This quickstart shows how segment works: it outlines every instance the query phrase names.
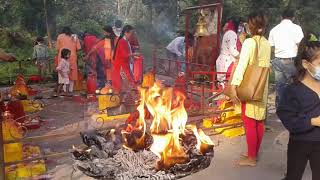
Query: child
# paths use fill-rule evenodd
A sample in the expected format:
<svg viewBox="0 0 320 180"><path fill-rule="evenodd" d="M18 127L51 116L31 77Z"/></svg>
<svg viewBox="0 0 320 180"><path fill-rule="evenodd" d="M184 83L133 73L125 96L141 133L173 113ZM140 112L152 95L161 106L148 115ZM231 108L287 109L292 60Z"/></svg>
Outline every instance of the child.
<svg viewBox="0 0 320 180"><path fill-rule="evenodd" d="M48 49L46 45L44 44L44 40L42 37L38 37L36 40L36 44L34 47L33 55L33 59L36 60L36 64L38 67L38 69L39 75L42 81L44 81L46 76L47 67L48 63Z"/></svg>
<svg viewBox="0 0 320 180"><path fill-rule="evenodd" d="M304 38L300 44L297 58L295 64L297 71L296 81L287 87L283 97L280 101L279 107L277 109L277 114L284 125L290 133L290 137L288 145L287 158L287 174L285 180L301 180L307 163L309 160L311 168L313 180L320 180L320 42L308 38Z"/></svg>
<svg viewBox="0 0 320 180"><path fill-rule="evenodd" d="M69 86L70 80L69 82L70 65L69 60L71 53L72 52L68 49L62 49L61 54L61 59L56 69L58 72L58 84L57 94L59 95L61 90L64 84L66 87L66 93L69 94Z"/></svg>

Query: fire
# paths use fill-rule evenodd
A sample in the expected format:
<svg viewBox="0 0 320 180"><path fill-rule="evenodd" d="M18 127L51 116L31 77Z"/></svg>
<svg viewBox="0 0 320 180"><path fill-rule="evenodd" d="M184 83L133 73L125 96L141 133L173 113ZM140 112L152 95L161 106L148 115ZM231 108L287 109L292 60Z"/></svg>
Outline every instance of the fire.
<svg viewBox="0 0 320 180"><path fill-rule="evenodd" d="M144 109L145 99L146 89L139 88L141 100L139 107L138 105L137 109L139 113L139 117L136 123L135 127L129 124L126 129L122 131L122 134L124 138L125 143L124 147L136 150L138 150L142 149L146 147L145 142L146 125L144 117L145 117L145 113Z"/></svg>
<svg viewBox="0 0 320 180"><path fill-rule="evenodd" d="M145 108L147 108L153 118L151 123L150 130L153 141L150 150L158 156L159 160L157 163L157 169L168 169L176 164L188 163L189 157L186 153L184 148L181 144L181 139L185 134L186 126L188 118L187 112L184 106L184 102L186 98L182 92L175 91L171 88L163 87L160 82L156 82L151 88L140 88L140 103L137 109L139 112L139 117L134 127L131 125L128 126L126 131L122 133L125 135L128 134L128 128L130 132L139 131L139 137L135 139L135 145L128 146L126 142L126 146L136 151L137 144L141 144L138 147L140 148L144 146L144 140L146 133ZM195 127L187 127L192 130L197 139L197 149L202 153L206 153L206 144L210 147L213 146L211 139L205 135L203 131L199 130ZM125 138L126 141L129 138Z"/></svg>
<svg viewBox="0 0 320 180"><path fill-rule="evenodd" d="M207 136L203 131L204 130L199 129L194 125L188 125L187 128L188 129L192 130L194 135L196 136L197 142L197 148L200 152L204 154L205 153L211 148L209 147L213 147L214 145L214 144L210 138L210 137Z"/></svg>
<svg viewBox="0 0 320 180"><path fill-rule="evenodd" d="M166 132L173 127L171 127L172 121L171 115L172 95L172 88L165 88L161 89L161 84L158 82L148 90L148 94L146 97L146 105L150 113L153 117L154 118L151 125L150 129L152 134L161 134L168 133Z"/></svg>
<svg viewBox="0 0 320 180"><path fill-rule="evenodd" d="M152 136L154 141L150 149L152 152L156 154L159 158L159 160L156 167L158 169L168 169L176 164L181 164L185 163L189 161L189 159L184 150L181 146L179 141L179 137L176 137L174 133L166 133L168 134L156 135L158 134L153 134Z"/></svg>

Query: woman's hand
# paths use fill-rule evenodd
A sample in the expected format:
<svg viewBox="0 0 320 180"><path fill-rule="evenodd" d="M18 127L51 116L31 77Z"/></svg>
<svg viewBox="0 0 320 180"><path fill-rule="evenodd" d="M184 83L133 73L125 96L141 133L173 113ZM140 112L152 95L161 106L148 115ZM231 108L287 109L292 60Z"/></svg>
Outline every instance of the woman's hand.
<svg viewBox="0 0 320 180"><path fill-rule="evenodd" d="M311 120L311 124L314 126L320 127L320 116L316 118L312 118Z"/></svg>
<svg viewBox="0 0 320 180"><path fill-rule="evenodd" d="M238 104L241 103L240 99L238 98L236 90L236 86L234 85L232 85L231 88L231 92L230 99L234 104Z"/></svg>

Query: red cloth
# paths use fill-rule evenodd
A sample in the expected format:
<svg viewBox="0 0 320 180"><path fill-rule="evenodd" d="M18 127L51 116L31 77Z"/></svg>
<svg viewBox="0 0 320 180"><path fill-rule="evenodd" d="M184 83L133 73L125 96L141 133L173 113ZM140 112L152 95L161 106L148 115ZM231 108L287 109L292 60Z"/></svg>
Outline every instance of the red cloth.
<svg viewBox="0 0 320 180"><path fill-rule="evenodd" d="M87 93L90 94L94 94L97 88L97 85L96 78L93 74L89 74L87 80Z"/></svg>
<svg viewBox="0 0 320 180"><path fill-rule="evenodd" d="M97 42L98 40L96 36L92 35L86 35L84 38L83 42L84 44L84 50L85 54L88 54L89 52L94 46Z"/></svg>
<svg viewBox="0 0 320 180"><path fill-rule="evenodd" d="M229 21L228 21L226 25L225 32L227 32L229 30L236 32L235 26L233 22L231 20Z"/></svg>
<svg viewBox="0 0 320 180"><path fill-rule="evenodd" d="M129 64L130 60L130 56L131 54L128 42L126 40L122 39L120 39L118 43L117 49L115 51L115 58L113 64L112 83L113 88L116 92L120 92L121 88L121 80L120 71L121 67L127 77L128 81L133 85L134 85L134 80L131 73Z"/></svg>
<svg viewBox="0 0 320 180"><path fill-rule="evenodd" d="M246 108L246 104L244 103L242 103L242 119L244 123L244 127L246 132L246 138L248 150L248 157L251 158L256 158L258 154L263 137L264 133L264 121L259 121L252 118L247 117L245 114Z"/></svg>
<svg viewBox="0 0 320 180"><path fill-rule="evenodd" d="M174 87L174 91L180 91L182 93L186 96L187 96L186 87L186 80L185 76L178 76L175 81Z"/></svg>
<svg viewBox="0 0 320 180"><path fill-rule="evenodd" d="M143 57L141 56L137 56L139 57L135 57L134 60L134 64L133 73L135 82L138 82L142 80L143 68Z"/></svg>
<svg viewBox="0 0 320 180"><path fill-rule="evenodd" d="M9 112L13 115L14 120L15 120L20 123L23 123L25 120L25 114L23 106L20 100L15 100L17 101L10 101L8 104L8 108ZM7 109L5 109L5 106L2 102L0 105L0 109L2 113L3 112Z"/></svg>
<svg viewBox="0 0 320 180"><path fill-rule="evenodd" d="M85 54L87 54L94 48L98 48L98 50L97 51L92 53L90 57L90 64L92 73L97 74L96 69L97 69L96 66L97 55L99 55L100 59L101 59L103 64L106 64L104 57L104 40L101 40L97 38L97 37L93 35L88 34L86 35L85 36L83 42L84 46L84 50Z"/></svg>
<svg viewBox="0 0 320 180"><path fill-rule="evenodd" d="M229 81L230 79L231 74L234 66L234 62L232 62L228 68L227 70L226 79L227 80Z"/></svg>
<svg viewBox="0 0 320 180"><path fill-rule="evenodd" d="M130 45L132 49L132 52L135 52L138 48L139 50L140 45L137 37L135 33L133 33L129 40Z"/></svg>
<svg viewBox="0 0 320 180"><path fill-rule="evenodd" d="M116 55L115 53L115 61L128 62L129 62L131 53L130 50L128 42L124 39L122 39L124 38L120 39L118 43L117 48L115 51Z"/></svg>

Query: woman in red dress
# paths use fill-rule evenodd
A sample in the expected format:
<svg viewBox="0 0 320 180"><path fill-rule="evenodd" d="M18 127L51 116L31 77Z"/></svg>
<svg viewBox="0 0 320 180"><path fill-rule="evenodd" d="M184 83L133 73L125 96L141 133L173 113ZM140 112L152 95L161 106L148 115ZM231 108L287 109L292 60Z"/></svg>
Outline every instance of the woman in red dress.
<svg viewBox="0 0 320 180"><path fill-rule="evenodd" d="M121 79L120 70L122 69L132 87L136 86L135 85L135 84L132 73L130 69L130 62L132 57L134 56L138 56L138 53L132 53L131 44L130 46L129 40L133 34L134 32L134 28L130 25L125 25L122 32L116 43L114 56L113 57L113 66L112 81L112 85L115 92L120 93L122 84Z"/></svg>

